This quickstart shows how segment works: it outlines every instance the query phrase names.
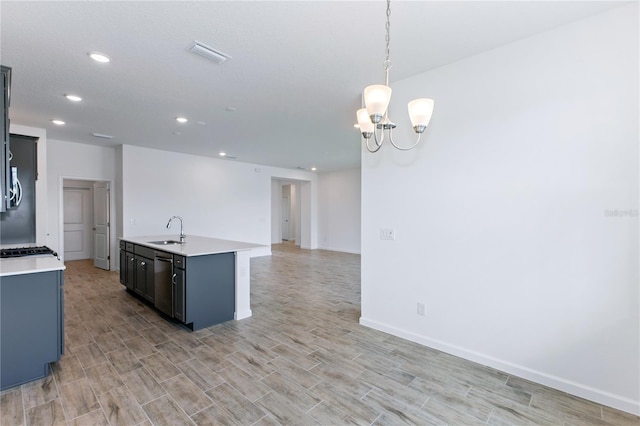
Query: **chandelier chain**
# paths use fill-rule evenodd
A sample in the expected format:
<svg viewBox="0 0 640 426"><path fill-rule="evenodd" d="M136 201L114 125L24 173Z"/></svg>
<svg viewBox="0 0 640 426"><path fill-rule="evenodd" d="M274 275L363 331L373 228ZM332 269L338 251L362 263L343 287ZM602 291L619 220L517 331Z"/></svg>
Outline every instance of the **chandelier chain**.
<svg viewBox="0 0 640 426"><path fill-rule="evenodd" d="M389 70L392 66L390 58L390 17L391 13L390 4L390 0L387 0L386 19L386 26L385 24L386 32L385 40L386 42L385 60L383 65L385 76L385 83L388 87L389 83Z"/></svg>

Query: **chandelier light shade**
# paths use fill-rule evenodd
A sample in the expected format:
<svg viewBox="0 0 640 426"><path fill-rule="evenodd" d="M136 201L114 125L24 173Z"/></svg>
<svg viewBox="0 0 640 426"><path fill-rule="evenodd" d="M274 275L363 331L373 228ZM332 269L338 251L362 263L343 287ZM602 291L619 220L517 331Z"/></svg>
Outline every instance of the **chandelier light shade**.
<svg viewBox="0 0 640 426"><path fill-rule="evenodd" d="M362 108L357 111L357 121L361 132L365 138L369 138L373 135L374 129L374 125L369 116L369 114L366 108Z"/></svg>
<svg viewBox="0 0 640 426"><path fill-rule="evenodd" d="M425 131L430 121L434 107L433 99L422 98L411 101L408 105L409 115L414 131L419 136L413 145L406 147L399 146L393 140L392 132L396 125L389 118L388 108L393 90L389 86L389 71L391 67L390 52L390 0L387 0L386 21L386 58L383 64L385 79L385 85L372 85L365 88L364 93L365 108L357 110L357 121L362 135L365 139L365 145L368 151L374 153L381 149L386 133L391 145L400 150L409 150L415 148L419 142L421 134ZM372 148L369 143L372 138L375 144Z"/></svg>
<svg viewBox="0 0 640 426"><path fill-rule="evenodd" d="M379 123L385 115L391 98L392 91L390 87L386 85L372 85L365 88L364 92L365 106L371 121L374 123Z"/></svg>
<svg viewBox="0 0 640 426"><path fill-rule="evenodd" d="M416 133L422 133L428 125L432 115L434 106L434 101L431 99L423 98L414 100L408 103L408 111L413 128Z"/></svg>

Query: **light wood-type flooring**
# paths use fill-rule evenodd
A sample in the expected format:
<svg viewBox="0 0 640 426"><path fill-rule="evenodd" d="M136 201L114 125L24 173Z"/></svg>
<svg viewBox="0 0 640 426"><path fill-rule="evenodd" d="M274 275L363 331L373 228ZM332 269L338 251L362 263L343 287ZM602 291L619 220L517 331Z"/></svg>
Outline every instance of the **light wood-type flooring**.
<svg viewBox="0 0 640 426"><path fill-rule="evenodd" d="M323 251L299 250L287 243L273 246L273 256L251 259L252 317L241 321L232 321L193 333L165 320L125 291L116 273L95 269L89 261L68 262L65 274L65 301L66 353L47 378L7 390L1 394L1 425L260 425L382 425L405 424L429 425L530 424L569 425L639 425L638 418L390 335L360 326L360 259L357 255Z"/></svg>

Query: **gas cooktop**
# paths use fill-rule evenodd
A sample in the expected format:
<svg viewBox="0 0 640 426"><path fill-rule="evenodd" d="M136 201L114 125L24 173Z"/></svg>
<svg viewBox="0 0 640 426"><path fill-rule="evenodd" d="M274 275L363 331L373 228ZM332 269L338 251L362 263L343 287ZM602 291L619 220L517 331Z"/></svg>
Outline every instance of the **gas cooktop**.
<svg viewBox="0 0 640 426"><path fill-rule="evenodd" d="M12 258L29 256L46 255L52 255L57 257L57 253L45 246L40 246L38 247L7 248L0 249L0 258Z"/></svg>

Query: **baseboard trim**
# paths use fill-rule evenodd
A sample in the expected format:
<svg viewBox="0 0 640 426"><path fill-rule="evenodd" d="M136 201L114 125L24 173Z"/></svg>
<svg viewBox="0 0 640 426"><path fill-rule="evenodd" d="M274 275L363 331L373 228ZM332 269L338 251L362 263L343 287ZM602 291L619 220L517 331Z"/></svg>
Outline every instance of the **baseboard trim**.
<svg viewBox="0 0 640 426"><path fill-rule="evenodd" d="M248 318L252 316L252 312L249 308L249 310L247 310L239 312L236 311L234 314L234 319L236 320L240 320Z"/></svg>
<svg viewBox="0 0 640 426"><path fill-rule="evenodd" d="M327 246L319 246L318 249L330 251L347 253L361 255L360 251L351 250Z"/></svg>
<svg viewBox="0 0 640 426"><path fill-rule="evenodd" d="M438 340L401 329L373 320L360 316L360 324L413 342L418 343L467 360L491 367L505 372L555 389L604 405L636 415L640 415L640 401L636 401L555 376L489 356Z"/></svg>

